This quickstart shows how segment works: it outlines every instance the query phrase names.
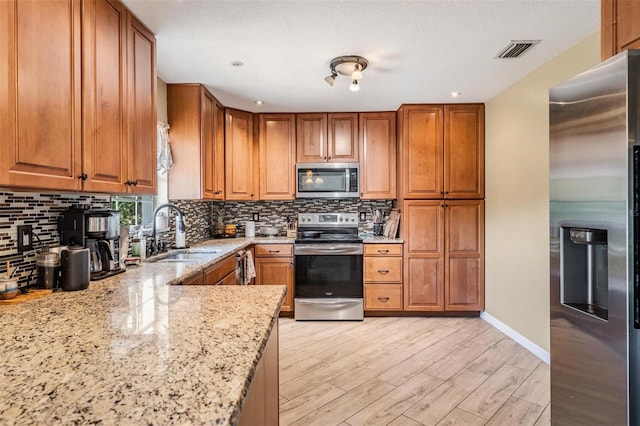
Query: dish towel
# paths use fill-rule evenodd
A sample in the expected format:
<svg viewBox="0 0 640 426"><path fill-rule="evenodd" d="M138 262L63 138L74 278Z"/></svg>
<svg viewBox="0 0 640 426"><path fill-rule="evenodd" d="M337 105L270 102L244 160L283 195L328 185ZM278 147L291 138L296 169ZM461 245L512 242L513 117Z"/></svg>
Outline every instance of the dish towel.
<svg viewBox="0 0 640 426"><path fill-rule="evenodd" d="M173 164L171 151L169 143L169 137L168 130L171 128L168 124L158 120L157 127L157 169L160 174L167 174L171 168Z"/></svg>
<svg viewBox="0 0 640 426"><path fill-rule="evenodd" d="M249 284L251 279L256 277L255 267L252 254L250 250L247 250L244 262L245 262L244 268L245 272L243 282L244 286L245 285Z"/></svg>

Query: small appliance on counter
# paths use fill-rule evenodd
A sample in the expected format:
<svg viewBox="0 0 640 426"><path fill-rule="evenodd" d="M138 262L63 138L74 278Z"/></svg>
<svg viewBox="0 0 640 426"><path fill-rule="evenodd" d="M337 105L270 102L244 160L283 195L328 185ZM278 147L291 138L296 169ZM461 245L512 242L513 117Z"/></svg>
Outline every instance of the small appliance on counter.
<svg viewBox="0 0 640 426"><path fill-rule="evenodd" d="M120 212L110 210L94 210L75 206L64 211L58 219L58 226L62 245L87 247L90 252L90 279L95 281L121 273L125 271L120 265Z"/></svg>
<svg viewBox="0 0 640 426"><path fill-rule="evenodd" d="M43 252L37 254L36 258L37 278L37 287L40 289L54 289L58 287L60 270L60 253L54 252Z"/></svg>
<svg viewBox="0 0 640 426"><path fill-rule="evenodd" d="M90 264L90 249L77 246L74 246L62 251L61 258L61 270L60 285L63 290L68 291L74 291L86 289L89 285L91 279Z"/></svg>

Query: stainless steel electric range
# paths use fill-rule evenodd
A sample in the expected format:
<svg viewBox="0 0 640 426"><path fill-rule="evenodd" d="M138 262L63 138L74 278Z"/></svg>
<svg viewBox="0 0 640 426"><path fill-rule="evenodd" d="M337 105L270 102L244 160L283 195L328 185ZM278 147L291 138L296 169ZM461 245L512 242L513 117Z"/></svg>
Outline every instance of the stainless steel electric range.
<svg viewBox="0 0 640 426"><path fill-rule="evenodd" d="M294 244L295 266L294 314L295 320L362 320L364 316L363 295L363 243L358 234L358 213L305 213L298 215L298 237Z"/></svg>

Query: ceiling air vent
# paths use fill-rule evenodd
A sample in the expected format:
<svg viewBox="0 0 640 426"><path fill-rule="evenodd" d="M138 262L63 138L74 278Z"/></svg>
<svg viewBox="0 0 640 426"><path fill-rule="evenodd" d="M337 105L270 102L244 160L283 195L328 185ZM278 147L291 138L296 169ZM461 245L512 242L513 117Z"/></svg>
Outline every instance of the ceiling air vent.
<svg viewBox="0 0 640 426"><path fill-rule="evenodd" d="M513 40L495 56L498 58L503 58L507 59L512 58L517 58L521 56L531 48L535 45L541 41L539 40Z"/></svg>

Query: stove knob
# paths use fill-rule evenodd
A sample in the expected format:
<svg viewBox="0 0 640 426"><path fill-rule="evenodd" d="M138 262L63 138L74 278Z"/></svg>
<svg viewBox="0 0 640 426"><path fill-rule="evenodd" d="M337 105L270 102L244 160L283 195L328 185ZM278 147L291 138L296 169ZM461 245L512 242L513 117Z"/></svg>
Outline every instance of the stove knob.
<svg viewBox="0 0 640 426"><path fill-rule="evenodd" d="M355 222L355 219L353 218L351 218L351 222Z"/></svg>
<svg viewBox="0 0 640 426"><path fill-rule="evenodd" d="M339 219L340 222L344 221L344 219L345 218L341 217Z"/></svg>

